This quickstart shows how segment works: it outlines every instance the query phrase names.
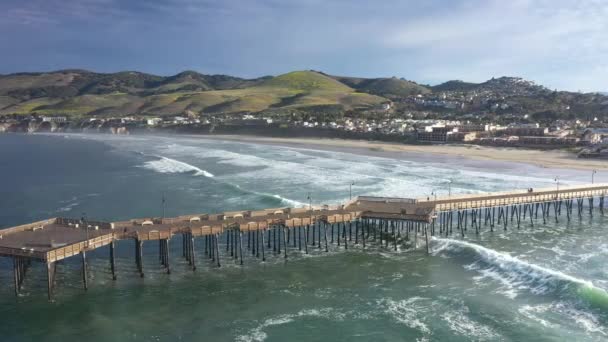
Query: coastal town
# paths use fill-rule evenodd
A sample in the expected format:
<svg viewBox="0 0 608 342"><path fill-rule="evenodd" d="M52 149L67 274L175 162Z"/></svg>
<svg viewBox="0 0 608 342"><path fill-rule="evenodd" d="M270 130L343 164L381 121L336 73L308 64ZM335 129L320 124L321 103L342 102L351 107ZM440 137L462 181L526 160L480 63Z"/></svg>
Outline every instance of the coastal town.
<svg viewBox="0 0 608 342"><path fill-rule="evenodd" d="M585 93L552 90L518 77L499 77L480 83L450 81L434 86L424 86L402 78L367 79L333 76L312 70L288 73L271 79L253 80L254 86L246 85L249 93L246 98L234 98L224 104L199 106L191 102L193 97L212 95L233 96L243 91L238 85L230 92L209 90L181 91L157 95L145 95L152 91L165 91L158 87L133 89L125 87L144 76L136 73L99 75L85 72L62 71L51 75L89 78L90 85L80 91L83 95L52 100L59 104L37 106L14 104L4 107L0 112L0 132L93 132L119 134L149 133L228 134L282 137L334 138L387 141L411 144L466 144L544 149L564 149L586 158L608 158L608 96L600 93ZM50 88L18 89L6 93L25 102L49 100ZM295 96L278 99L255 110L248 109L250 100L256 102L287 90L294 92ZM133 96L120 108L112 107L125 92L129 92L157 105L142 104ZM7 76L11 82L40 82L40 77L51 77L45 74L30 76ZM188 72L177 75L181 82L192 82L209 76ZM324 104L304 105L296 101L311 95L319 102L318 96L326 96ZM104 107L92 110L93 101L113 99ZM73 107L74 101L89 101L90 105ZM171 96L170 103L158 107L158 101L164 101ZM348 104L360 98L366 99L356 105ZM235 83L243 79L227 78ZM348 103L335 98L349 98ZM182 102L190 104L183 108Z"/></svg>
<svg viewBox="0 0 608 342"><path fill-rule="evenodd" d="M551 125L543 125L537 122L499 124L491 122L473 122L466 120L403 118L392 117L388 111L383 119L349 118L329 121L322 121L311 115L306 120L291 120L273 116L259 116L251 114L197 117L189 116L143 117L134 116L99 118L90 118L86 120L72 120L65 116L0 116L0 132L79 132L125 134L151 132L182 132L206 134L247 134L267 136L282 136L281 132L290 133L296 132L303 137L344 138L391 141L416 144L468 144L494 146L551 149L568 149L578 152L579 157L596 158L608 158L608 126L595 122L591 122L560 120Z"/></svg>

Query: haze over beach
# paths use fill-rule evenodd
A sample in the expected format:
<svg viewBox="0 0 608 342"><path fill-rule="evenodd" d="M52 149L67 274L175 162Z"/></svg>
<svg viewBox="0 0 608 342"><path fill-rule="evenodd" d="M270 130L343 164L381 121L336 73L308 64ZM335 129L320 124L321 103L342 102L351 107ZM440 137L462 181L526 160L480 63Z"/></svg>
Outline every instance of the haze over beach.
<svg viewBox="0 0 608 342"><path fill-rule="evenodd" d="M7 47L0 57L0 194L0 312L2 341L141 341L605 341L608 336L608 220L604 207L608 188L608 3L601 1L408 1L155 0L140 2L109 0L8 0L0 3L0 45Z"/></svg>

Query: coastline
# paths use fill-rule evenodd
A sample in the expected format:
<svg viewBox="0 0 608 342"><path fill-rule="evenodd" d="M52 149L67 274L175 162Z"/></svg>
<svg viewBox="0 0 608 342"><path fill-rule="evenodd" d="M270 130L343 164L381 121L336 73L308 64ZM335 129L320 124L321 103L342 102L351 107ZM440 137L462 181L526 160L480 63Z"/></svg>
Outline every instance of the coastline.
<svg viewBox="0 0 608 342"><path fill-rule="evenodd" d="M357 140L316 138L281 138L244 135L190 135L188 136L209 139L256 143L274 145L292 146L296 147L345 148L363 150L370 152L409 153L422 155L427 154L450 157L460 157L472 160L500 161L522 163L544 168L552 168L586 170L608 170L608 161L602 160L577 158L575 154L563 151L549 150L540 150L492 147L473 145L410 145L386 142Z"/></svg>

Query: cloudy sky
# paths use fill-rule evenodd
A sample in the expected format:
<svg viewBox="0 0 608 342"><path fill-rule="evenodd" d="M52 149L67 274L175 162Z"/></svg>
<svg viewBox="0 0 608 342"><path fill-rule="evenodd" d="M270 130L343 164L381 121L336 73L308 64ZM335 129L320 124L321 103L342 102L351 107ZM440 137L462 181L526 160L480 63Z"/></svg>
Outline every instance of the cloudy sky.
<svg viewBox="0 0 608 342"><path fill-rule="evenodd" d="M495 76L520 76L554 88L576 91L608 91L608 0L311 0L144 0L140 1L114 0L1 0L0 5L0 73L53 70L67 68L84 68L102 72L134 70L166 75L188 69L206 73L221 73L247 77L278 74L294 70L313 69L335 74L371 77L398 76L424 83L436 84L451 79L482 81Z"/></svg>

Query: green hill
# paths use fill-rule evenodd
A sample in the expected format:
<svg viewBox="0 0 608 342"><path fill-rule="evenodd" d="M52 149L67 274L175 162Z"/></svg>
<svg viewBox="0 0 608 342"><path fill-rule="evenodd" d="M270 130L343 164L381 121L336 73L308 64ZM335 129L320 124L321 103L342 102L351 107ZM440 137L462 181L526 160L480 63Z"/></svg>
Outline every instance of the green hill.
<svg viewBox="0 0 608 342"><path fill-rule="evenodd" d="M330 76L338 81L351 87L358 91L387 97L400 97L430 93L429 89L416 83L395 77L389 78L356 78L352 77Z"/></svg>
<svg viewBox="0 0 608 342"><path fill-rule="evenodd" d="M432 90L436 92L447 91L469 91L477 88L481 84L475 83L464 82L459 80L451 80L438 85L432 87Z"/></svg>
<svg viewBox="0 0 608 342"><path fill-rule="evenodd" d="M138 114L145 115L173 115L182 114L186 111L198 113L224 113L255 112L279 108L297 108L302 109L330 105L345 109L363 109L375 106L387 100L378 96L358 93L352 88L332 78L314 71L297 71L274 77L265 77L254 79L245 79L223 75L205 75L190 71L167 77L158 76L136 72L124 72L109 74L100 74L82 70L64 70L59 72L18 74L0 76L0 114L49 114L82 116L89 115L113 116Z"/></svg>

